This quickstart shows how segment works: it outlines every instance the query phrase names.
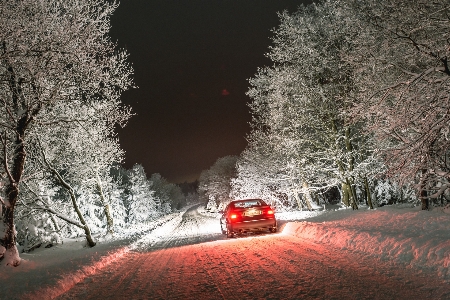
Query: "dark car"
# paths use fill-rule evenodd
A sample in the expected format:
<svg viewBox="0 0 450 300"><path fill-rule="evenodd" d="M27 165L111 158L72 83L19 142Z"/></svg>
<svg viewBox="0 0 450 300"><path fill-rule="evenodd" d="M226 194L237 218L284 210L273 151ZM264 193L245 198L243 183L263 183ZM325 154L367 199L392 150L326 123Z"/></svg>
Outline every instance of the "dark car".
<svg viewBox="0 0 450 300"><path fill-rule="evenodd" d="M247 199L245 200L236 200L229 203L223 212L220 222L222 233L227 235L227 237L232 237L238 233L242 233L258 231L264 231L277 232L277 222L275 217L273 208L272 208L261 199Z"/></svg>

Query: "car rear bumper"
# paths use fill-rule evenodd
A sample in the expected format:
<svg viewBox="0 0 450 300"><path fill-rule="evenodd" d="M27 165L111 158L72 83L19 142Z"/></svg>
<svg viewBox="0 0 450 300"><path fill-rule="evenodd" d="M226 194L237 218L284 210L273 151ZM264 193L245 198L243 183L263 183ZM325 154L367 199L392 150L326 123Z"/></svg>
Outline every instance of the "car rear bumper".
<svg viewBox="0 0 450 300"><path fill-rule="evenodd" d="M255 231L268 230L276 227L277 225L276 219L261 219L259 220L252 220L239 222L231 223L230 226L231 231L236 232L242 232Z"/></svg>

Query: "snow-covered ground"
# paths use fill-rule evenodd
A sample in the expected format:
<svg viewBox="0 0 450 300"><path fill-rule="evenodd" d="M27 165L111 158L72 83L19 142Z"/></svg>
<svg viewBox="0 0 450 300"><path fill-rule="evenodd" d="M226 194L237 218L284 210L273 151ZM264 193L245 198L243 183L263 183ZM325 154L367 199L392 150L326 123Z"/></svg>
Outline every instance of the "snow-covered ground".
<svg viewBox="0 0 450 300"><path fill-rule="evenodd" d="M386 206L372 211L362 207L357 211L328 206L326 211L286 213L277 213L281 234L288 240L290 235L293 239L304 239L312 242L379 258L383 261L393 261L418 272L422 271L434 274L441 280L450 283L450 215L445 209L436 208L431 211L421 211L419 207L403 206ZM89 248L83 247L84 243L83 239L68 241L61 245L46 249L38 249L30 253L21 253L24 260L18 268L4 267L0 270L0 299L52 299L68 291L78 283L107 269L109 265L120 262L127 263L127 257L133 253L192 244L200 244L210 241L227 240L220 232L217 214L208 213L199 206L194 214L182 212L170 215L159 221L140 229L140 234L123 233L114 239L99 240L97 247ZM278 235L266 235L263 239L269 239ZM223 245L219 243L215 247Z"/></svg>
<svg viewBox="0 0 450 300"><path fill-rule="evenodd" d="M400 205L396 206L385 206L375 210L361 209L357 212L348 209L337 211L327 211L308 221L294 222L287 224L283 233L294 235L321 243L332 244L342 249L356 250L379 257L384 260L392 260L415 268L432 270L445 280L450 282L450 220L449 209L435 208L431 211L422 211L420 207L411 207L411 205Z"/></svg>
<svg viewBox="0 0 450 300"><path fill-rule="evenodd" d="M185 211L168 215L157 220L135 227L130 227L115 234L114 238L109 237L99 238L95 247L91 248L87 247L85 238L67 239L62 244L49 248L39 248L29 253L21 253L22 262L18 267L14 268L6 266L0 266L0 289L0 299L51 299L63 293L87 277L103 269L113 262L121 259L131 250L138 249L141 241L150 236L156 241L173 223L175 219L178 223L180 217Z"/></svg>

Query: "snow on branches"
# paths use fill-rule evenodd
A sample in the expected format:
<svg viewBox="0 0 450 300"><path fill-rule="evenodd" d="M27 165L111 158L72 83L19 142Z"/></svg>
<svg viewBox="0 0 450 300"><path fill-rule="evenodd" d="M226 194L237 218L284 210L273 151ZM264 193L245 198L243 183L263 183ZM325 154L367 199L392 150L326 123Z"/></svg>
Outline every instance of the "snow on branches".
<svg viewBox="0 0 450 300"><path fill-rule="evenodd" d="M130 115L130 111L120 105L120 94L133 86L131 76L133 72L127 61L127 52L118 51L108 36L110 25L109 18L118 5L107 1L82 0L76 1L44 0L40 1L22 0L4 1L0 5L0 92L0 132L2 144L1 173L7 175L1 190L5 196L2 218L5 230L0 237L0 243L7 251L17 253L14 216L16 207L21 200L21 190L24 180L30 180L37 175L38 169L28 168L28 161L36 161L30 165L37 166L37 161L45 162L44 155L48 156L45 166L67 189L73 191L68 181L59 175L70 169L63 169L50 157L59 157L59 162L72 158L57 149L47 149L56 145L61 148L73 141L73 146L77 147L83 138L74 137L78 133L85 134L88 126L106 124L111 128L117 123L124 124ZM117 113L111 114L103 114L103 118L93 118L105 105ZM106 130L96 136L112 139L111 131ZM82 224L88 239L90 234L88 224ZM17 256L12 260L11 265L18 265L21 259ZM74 209L77 210L76 198L73 202ZM100 145L90 145L90 149L94 149ZM98 162L91 156L93 165ZM54 145L50 146L50 139L54 140ZM39 147L41 151L34 151L33 148ZM79 222L84 223L79 213ZM97 135L98 131L89 134Z"/></svg>
<svg viewBox="0 0 450 300"><path fill-rule="evenodd" d="M357 89L357 100L352 112L353 116L366 120L367 128L376 135L380 153L386 163L388 176L395 177L400 183L415 182L424 209L428 209L428 198L440 198L448 194L450 169L449 160L449 133L450 116L449 85L450 73L448 63L448 57L450 53L450 22L448 18L450 11L448 4L442 1L422 1L391 0L378 2L368 1L348 1L361 30L361 34L355 38L355 48L346 54L346 58L355 68L354 76Z"/></svg>
<svg viewBox="0 0 450 300"><path fill-rule="evenodd" d="M248 137L249 144L238 163L238 175L234 182L236 194L273 194L277 198L300 199L297 205L309 207L310 199L333 187L339 186L343 203L356 209L360 200L358 190L362 190L367 204L372 207L373 185L387 177L403 186L415 185L423 209L428 209L428 199L447 199L449 195L449 131L449 74L449 7L443 2L392 0L387 1L357 0L326 0L307 6L302 6L294 13L280 12L280 24L274 31L273 45L267 55L275 64L271 67L261 68L250 81L251 87L247 94L252 98L250 105L253 116L252 131Z"/></svg>

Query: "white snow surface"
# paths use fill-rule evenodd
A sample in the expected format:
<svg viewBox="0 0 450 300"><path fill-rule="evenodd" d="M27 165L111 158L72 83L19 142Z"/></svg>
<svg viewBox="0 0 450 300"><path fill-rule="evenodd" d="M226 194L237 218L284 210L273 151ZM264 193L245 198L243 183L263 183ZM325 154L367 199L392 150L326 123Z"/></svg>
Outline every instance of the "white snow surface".
<svg viewBox="0 0 450 300"><path fill-rule="evenodd" d="M410 205L386 206L372 210L362 207L358 210L344 209L337 206L314 212L276 212L279 223L280 234L311 241L323 245L330 245L336 248L358 252L379 258L384 261L394 261L407 267L437 274L442 281L449 284L450 278L449 266L450 262L450 209L436 208L430 211L424 211ZM155 249L202 243L226 239L220 232L219 220L220 214L210 213L198 205L195 215L185 214L186 210L166 216L154 222L116 234L114 238L101 238L93 249L85 247L84 237L73 240L65 240L63 244L46 249L38 249L30 253L21 253L22 263L17 268L0 266L0 299L52 299L64 294L76 285L123 259L123 264L128 263L125 259L130 253L151 251ZM187 223L196 224L196 226L182 225ZM275 235L266 235L265 239Z"/></svg>

